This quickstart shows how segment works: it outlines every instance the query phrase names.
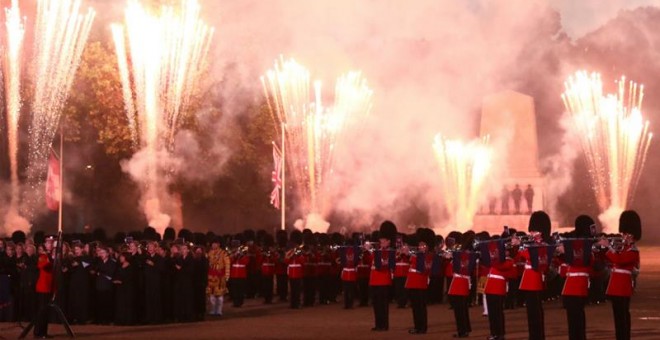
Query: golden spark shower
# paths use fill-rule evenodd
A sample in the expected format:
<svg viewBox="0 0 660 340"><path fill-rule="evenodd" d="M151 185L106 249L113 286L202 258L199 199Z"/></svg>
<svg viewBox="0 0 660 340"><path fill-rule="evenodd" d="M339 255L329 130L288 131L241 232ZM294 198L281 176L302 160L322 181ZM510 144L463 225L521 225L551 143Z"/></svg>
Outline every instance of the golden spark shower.
<svg viewBox="0 0 660 340"><path fill-rule="evenodd" d="M372 91L359 71L349 72L337 78L335 89L334 106L324 107L321 99L323 96L320 81L315 81L311 92L309 71L294 60L285 60L281 57L262 79L265 96L279 134L284 132L285 142L287 171L292 179L298 205L297 210L307 217L307 227L314 229L323 229L323 226L310 225L310 221L321 221L329 211L331 198L330 185L335 164L333 158L336 148L346 141L341 140L346 129L358 126L371 109L372 103Z"/></svg>
<svg viewBox="0 0 660 340"><path fill-rule="evenodd" d="M571 115L573 132L579 139L591 179L592 186L601 214L600 218L606 229L615 227L617 218L622 211L630 207L645 162L652 136L649 130L649 122L644 119L642 112L642 102L644 95L644 87L632 81L627 82L624 76L617 83L617 93L605 95L600 74L580 71L570 77L565 84L565 91L562 96L566 109Z"/></svg>
<svg viewBox="0 0 660 340"><path fill-rule="evenodd" d="M190 102L204 68L214 30L200 19L201 6L197 0L183 0L179 8L164 6L157 15L136 1L130 1L125 11L125 24L112 24L112 33L116 49L126 111L134 145L144 158L144 166L145 176L137 179L143 187L142 205L149 224L161 232L170 224L170 217L162 210L161 201L168 195L164 177L169 170L161 167L158 162L174 149L174 138L188 112Z"/></svg>
<svg viewBox="0 0 660 340"><path fill-rule="evenodd" d="M485 184L491 169L493 153L492 149L488 146L488 138L473 141L466 143L459 140L448 140L438 133L434 140L433 147L439 167L439 172L442 185L443 199L446 210L450 216L450 226L456 230L465 231L472 228L474 217L479 208Z"/></svg>
<svg viewBox="0 0 660 340"><path fill-rule="evenodd" d="M29 70L30 84L35 87L28 92L33 93L30 109L31 117L28 128L29 137L27 170L30 196L26 198L26 213L33 214L34 193L43 185L49 149L60 121L61 114L65 104L87 40L95 15L93 9L88 9L85 15L81 14L82 0L38 0L37 5L36 17L34 21L20 15L19 1L13 0L10 7L5 10L5 36L3 40L3 76L7 123L7 132L10 166L11 188L11 199L5 222L5 232L29 229L29 223L19 215L21 200L18 157L19 149L19 125L23 101L21 97L23 82L23 70ZM30 56L25 55L24 42L27 28L34 28L33 35L34 45Z"/></svg>

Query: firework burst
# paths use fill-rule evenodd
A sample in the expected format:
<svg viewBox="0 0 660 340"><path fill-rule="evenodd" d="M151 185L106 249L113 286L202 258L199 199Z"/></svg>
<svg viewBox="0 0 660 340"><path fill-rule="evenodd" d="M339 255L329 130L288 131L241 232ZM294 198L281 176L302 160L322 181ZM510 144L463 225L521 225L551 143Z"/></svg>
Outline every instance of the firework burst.
<svg viewBox="0 0 660 340"><path fill-rule="evenodd" d="M649 131L649 122L644 120L641 110L645 87L622 77L617 83L617 94L604 94L602 81L600 74L580 71L569 78L565 84L565 91L562 96L566 108L573 120L572 129L579 139L582 147L596 198L602 213L611 216L616 216L630 205L645 162L652 135ZM606 227L613 225L612 221L604 221Z"/></svg>
<svg viewBox="0 0 660 340"><path fill-rule="evenodd" d="M45 167L48 156L48 151L58 127L61 115L74 79L96 13L90 7L85 15L81 14L82 0L38 0L34 45L34 96L32 104L32 119L29 131L30 135L29 175L32 183L39 182L45 173Z"/></svg>
<svg viewBox="0 0 660 340"><path fill-rule="evenodd" d="M472 227L474 216L478 210L485 183L491 168L492 151L488 144L488 138L466 143L459 140L447 140L440 135L436 135L433 146L439 167L446 210L451 215L451 225L459 230L467 230Z"/></svg>
<svg viewBox="0 0 660 340"><path fill-rule="evenodd" d="M144 188L143 199L144 210L150 225L162 231L169 225L170 217L162 213L160 201L164 189L161 171L170 169L159 169L159 158L174 149L174 137L188 111L193 94L205 66L211 40L214 30L200 19L201 7L197 0L182 0L180 9L164 6L159 14L152 13L137 1L130 1L126 9L124 25L115 24L111 27L117 55L125 105L131 133L135 147L141 149L146 156L145 175L140 179Z"/></svg>
<svg viewBox="0 0 660 340"><path fill-rule="evenodd" d="M284 130L287 153L286 160L304 215L313 214L324 216L328 213L330 196L328 184L333 172L333 156L337 147L342 141L343 132L351 125L360 123L372 108L372 92L360 72L350 72L339 77L336 82L334 103L332 107L323 107L322 99L321 82L315 81L311 87L310 75L308 70L294 60L285 60L280 58L272 69L261 79L269 108L276 126L284 126Z"/></svg>

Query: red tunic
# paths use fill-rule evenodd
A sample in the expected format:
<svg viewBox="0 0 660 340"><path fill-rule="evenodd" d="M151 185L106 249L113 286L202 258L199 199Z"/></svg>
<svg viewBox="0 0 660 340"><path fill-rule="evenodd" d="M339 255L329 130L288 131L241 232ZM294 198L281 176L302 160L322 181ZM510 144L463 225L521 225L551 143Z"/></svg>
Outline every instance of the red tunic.
<svg viewBox="0 0 660 340"><path fill-rule="evenodd" d="M429 275L431 271L432 264L433 258L433 254L419 254L411 256L409 268L405 285L405 289L419 289L423 290L428 289L429 281ZM418 268L417 263L418 259L424 260L424 270L420 272L417 268Z"/></svg>
<svg viewBox="0 0 660 340"><path fill-rule="evenodd" d="M544 290L544 273L548 270L551 259L549 259L545 256L539 255L539 264L537 269L533 269L530 257L529 249L525 249L518 253L520 257L525 260L525 265L519 289L526 291L540 291Z"/></svg>
<svg viewBox="0 0 660 340"><path fill-rule="evenodd" d="M287 265L285 261L284 260L284 253L279 250L274 253L275 261L275 274L278 275L286 275L287 273Z"/></svg>
<svg viewBox="0 0 660 340"><path fill-rule="evenodd" d="M319 254L318 256L318 260L316 270L316 275L322 277L331 275L332 267L332 254L328 251L327 250L324 252Z"/></svg>
<svg viewBox="0 0 660 340"><path fill-rule="evenodd" d="M470 268L470 258L472 254L466 251L462 252L455 252L453 256L461 256L460 265L460 271L453 269L453 274L451 283L448 290L448 295L459 296L467 296L470 294L471 286L471 279L470 274L472 274ZM455 267L450 264L450 267ZM458 261L454 259L454 261Z"/></svg>
<svg viewBox="0 0 660 340"><path fill-rule="evenodd" d="M406 255L402 254L398 256L397 255L397 260L395 264L394 275L394 277L407 277L410 266L410 257Z"/></svg>
<svg viewBox="0 0 660 340"><path fill-rule="evenodd" d="M302 266L305 262L305 256L298 254L300 255L295 255L290 258L286 260L287 266L288 264L287 270L287 274L290 279L303 279L303 273Z"/></svg>
<svg viewBox="0 0 660 340"><path fill-rule="evenodd" d="M250 262L249 256L240 256L232 259L230 271L230 278L235 278L240 279L247 278L247 267Z"/></svg>
<svg viewBox="0 0 660 340"><path fill-rule="evenodd" d="M266 253L262 253L264 254L261 256L261 275L264 276L271 276L275 275L276 269L276 264L275 264L277 257L278 256L276 252L271 252L270 254Z"/></svg>
<svg viewBox="0 0 660 340"><path fill-rule="evenodd" d="M567 296L580 296L584 297L588 296L590 283L589 278L593 271L592 268L594 261L590 244L584 244L578 241L574 243L572 247L565 247L566 251L572 251L574 255L572 256L565 255L567 263L566 278L564 286L562 291L562 295ZM585 253L588 254L588 262L583 259ZM584 247L589 247L585 249Z"/></svg>
<svg viewBox="0 0 660 340"><path fill-rule="evenodd" d="M484 290L484 293L488 295L506 295L508 288L507 283L507 279L513 275L515 275L515 269L514 262L511 258L506 258L504 262L495 264L492 265L488 274Z"/></svg>
<svg viewBox="0 0 660 340"><path fill-rule="evenodd" d="M357 277L359 278L366 279L370 277L371 266L373 261L372 255L368 252L363 250L361 259L357 266Z"/></svg>
<svg viewBox="0 0 660 340"><path fill-rule="evenodd" d="M342 281L353 282L357 281L357 263L355 263L354 248L346 248L345 258L345 262L344 266L341 271L340 277Z"/></svg>
<svg viewBox="0 0 660 340"><path fill-rule="evenodd" d="M51 293L52 291L53 276L52 269L52 263L49 258L46 254L41 254L38 258L37 266L39 270L39 275L38 279L36 283L36 293Z"/></svg>
<svg viewBox="0 0 660 340"><path fill-rule="evenodd" d="M316 277L317 275L317 269L318 255L316 252L312 252L306 255L306 261L303 265L303 276L306 277Z"/></svg>
<svg viewBox="0 0 660 340"><path fill-rule="evenodd" d="M607 259L612 265L608 286L606 291L606 295L611 296L615 296L630 297L633 292L633 286L632 271L639 267L640 258L639 253L636 247L633 245L625 248L620 252L609 251L606 255Z"/></svg>
<svg viewBox="0 0 660 340"><path fill-rule="evenodd" d="M370 274L369 283L370 286L387 286L392 285L392 271L389 267L389 256L394 256L394 254L389 251L381 251L381 260L380 269L376 269L375 263L372 263ZM371 257L375 260L375 255Z"/></svg>

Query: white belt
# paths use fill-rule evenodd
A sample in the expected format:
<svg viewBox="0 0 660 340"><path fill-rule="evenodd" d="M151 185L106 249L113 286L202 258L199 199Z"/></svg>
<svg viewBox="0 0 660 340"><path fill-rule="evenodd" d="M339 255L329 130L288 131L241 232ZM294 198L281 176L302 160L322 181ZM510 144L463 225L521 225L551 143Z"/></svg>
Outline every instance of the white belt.
<svg viewBox="0 0 660 340"><path fill-rule="evenodd" d="M396 266L407 266L410 264L406 263L396 263Z"/></svg>
<svg viewBox="0 0 660 340"><path fill-rule="evenodd" d="M357 265L357 267L365 268L369 268L369 265Z"/></svg>
<svg viewBox="0 0 660 340"><path fill-rule="evenodd" d="M415 273L419 273L419 271L413 268L411 268L410 267L409 272Z"/></svg>
<svg viewBox="0 0 660 340"><path fill-rule="evenodd" d="M301 267L301 264L290 264L287 266L292 267Z"/></svg>
<svg viewBox="0 0 660 340"><path fill-rule="evenodd" d="M533 267L531 265L527 264L525 264L524 268L527 269L533 269Z"/></svg>
<svg viewBox="0 0 660 340"><path fill-rule="evenodd" d="M470 276L466 275L458 274L454 273L453 276L456 277L470 280Z"/></svg>
<svg viewBox="0 0 660 340"><path fill-rule="evenodd" d="M490 278L502 280L506 280L506 278L504 276L500 275L492 274L488 274L487 277Z"/></svg>
<svg viewBox="0 0 660 340"><path fill-rule="evenodd" d="M357 270L354 268L343 268L343 271L351 272L355 272Z"/></svg>
<svg viewBox="0 0 660 340"><path fill-rule="evenodd" d="M589 277L589 274L585 272L570 272L566 274L568 278L569 277Z"/></svg>
<svg viewBox="0 0 660 340"><path fill-rule="evenodd" d="M246 267L245 265L241 264L232 264L232 267L237 268L241 268Z"/></svg>
<svg viewBox="0 0 660 340"><path fill-rule="evenodd" d="M629 270L621 269L617 268L613 268L612 271L612 272L616 273L632 275L632 272Z"/></svg>

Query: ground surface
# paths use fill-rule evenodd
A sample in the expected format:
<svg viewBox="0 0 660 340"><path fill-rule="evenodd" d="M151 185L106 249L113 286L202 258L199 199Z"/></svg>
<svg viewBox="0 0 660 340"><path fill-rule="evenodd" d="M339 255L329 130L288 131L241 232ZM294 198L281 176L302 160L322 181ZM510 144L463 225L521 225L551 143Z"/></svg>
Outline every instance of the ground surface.
<svg viewBox="0 0 660 340"><path fill-rule="evenodd" d="M412 325L412 313L410 309L390 308L390 331L374 333L369 330L373 325L372 309L366 307L343 311L341 304L318 306L296 310L288 309L285 304L262 305L260 300L248 300L245 306L239 309L227 306L223 317L196 323L129 327L88 325L72 327L78 338L185 339L313 339L347 339L397 339L412 337L406 333ZM660 247L641 247L642 267L637 292L631 301L632 333L634 339L660 339ZM587 306L587 330L589 339L614 339L611 305ZM450 339L455 330L452 311L445 304L429 306L429 333L421 338ZM545 304L545 314L546 334L549 339L567 339L566 314L557 301ZM506 312L507 339L527 339L526 315L523 308ZM489 334L487 318L481 316L481 308L470 308L473 333L469 338L484 339ZM0 338L13 339L17 338L21 330L16 324L0 323ZM49 325L49 333L59 339L67 336L61 325Z"/></svg>

